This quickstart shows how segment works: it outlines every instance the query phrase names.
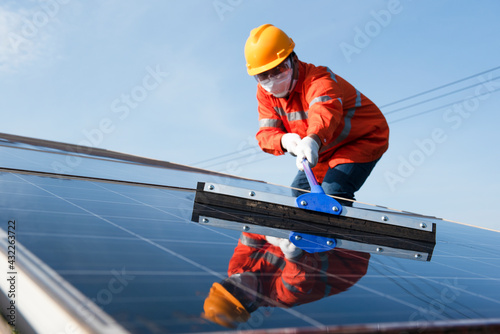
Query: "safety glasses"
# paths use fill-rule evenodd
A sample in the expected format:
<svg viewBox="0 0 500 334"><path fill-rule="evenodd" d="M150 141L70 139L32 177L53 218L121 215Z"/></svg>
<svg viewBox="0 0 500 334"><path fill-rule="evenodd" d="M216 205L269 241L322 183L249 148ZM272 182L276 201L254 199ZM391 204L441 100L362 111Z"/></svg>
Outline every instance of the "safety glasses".
<svg viewBox="0 0 500 334"><path fill-rule="evenodd" d="M291 69L291 62L290 58L287 58L286 60L281 63L277 66L267 71L261 73L254 76L257 81L260 82L273 79L273 78L277 77L281 74L285 73L287 70Z"/></svg>

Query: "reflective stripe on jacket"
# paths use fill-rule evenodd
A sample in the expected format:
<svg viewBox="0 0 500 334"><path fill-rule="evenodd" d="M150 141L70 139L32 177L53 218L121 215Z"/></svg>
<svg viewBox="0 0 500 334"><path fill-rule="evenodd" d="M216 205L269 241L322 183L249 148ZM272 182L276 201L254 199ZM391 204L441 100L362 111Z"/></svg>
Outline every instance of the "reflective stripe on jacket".
<svg viewBox="0 0 500 334"><path fill-rule="evenodd" d="M281 144L281 136L286 133L296 133L303 138L310 134L317 134L322 142L320 150L318 167L314 168L318 179L322 179L328 167L332 168L341 163L364 163L378 160L388 148L389 128L385 118L377 106L359 91L349 83L326 67L309 64L299 61L299 76L296 86L288 98L276 98L258 85L257 94L259 118L259 130L256 137L262 150L270 154L279 155L284 154Z"/></svg>
<svg viewBox="0 0 500 334"><path fill-rule="evenodd" d="M247 272L256 273L259 280L260 293L267 297L262 306L284 306L289 307L314 301L346 290L355 284L360 278L366 274L370 256L370 254L340 249L315 254L303 253L300 257L290 260L285 257L280 248L267 242L265 236L261 235L243 232L229 264L228 277L238 273Z"/></svg>

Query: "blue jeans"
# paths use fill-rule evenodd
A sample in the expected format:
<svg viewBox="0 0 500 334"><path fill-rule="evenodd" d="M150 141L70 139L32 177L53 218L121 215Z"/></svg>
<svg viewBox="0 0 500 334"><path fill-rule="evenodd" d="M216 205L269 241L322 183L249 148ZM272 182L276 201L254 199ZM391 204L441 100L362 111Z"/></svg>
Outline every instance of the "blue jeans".
<svg viewBox="0 0 500 334"><path fill-rule="evenodd" d="M326 194L354 200L354 193L360 189L379 160L367 163L349 163L337 165L333 168L329 168L325 175L324 179L321 185ZM304 171L299 171L292 183L291 187L307 190L311 189ZM302 191L292 190L293 196L297 197L303 193Z"/></svg>

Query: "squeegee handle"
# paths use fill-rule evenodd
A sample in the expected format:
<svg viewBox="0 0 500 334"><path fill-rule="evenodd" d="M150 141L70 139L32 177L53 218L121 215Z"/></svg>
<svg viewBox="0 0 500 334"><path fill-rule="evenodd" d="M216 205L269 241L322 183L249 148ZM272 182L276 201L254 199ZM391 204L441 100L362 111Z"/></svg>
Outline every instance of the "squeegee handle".
<svg viewBox="0 0 500 334"><path fill-rule="evenodd" d="M304 168L304 171L306 175L308 181L311 188L311 192L316 193L321 193L325 194L323 189L318 183L311 168L307 159L303 159L302 163Z"/></svg>

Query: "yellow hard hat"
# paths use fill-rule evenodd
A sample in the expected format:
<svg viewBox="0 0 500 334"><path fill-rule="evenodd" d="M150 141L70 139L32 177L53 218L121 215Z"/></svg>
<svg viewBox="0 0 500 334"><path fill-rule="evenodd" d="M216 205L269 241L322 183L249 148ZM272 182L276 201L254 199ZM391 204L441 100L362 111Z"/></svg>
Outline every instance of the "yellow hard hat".
<svg viewBox="0 0 500 334"><path fill-rule="evenodd" d="M238 300L219 283L214 283L211 288L209 294L204 303L204 312L201 316L211 321L226 327L235 328L237 323L242 323L248 321L250 314Z"/></svg>
<svg viewBox="0 0 500 334"><path fill-rule="evenodd" d="M270 24L265 24L250 31L250 35L245 44L245 56L247 64L247 68L248 74L252 76L266 71L275 67L288 57L292 52L294 50L295 44L292 39L285 34L282 30Z"/></svg>

